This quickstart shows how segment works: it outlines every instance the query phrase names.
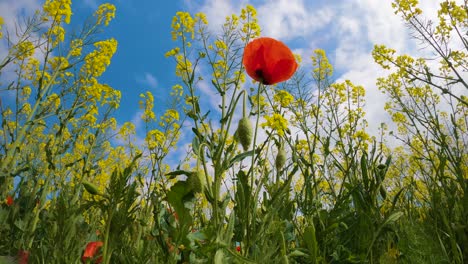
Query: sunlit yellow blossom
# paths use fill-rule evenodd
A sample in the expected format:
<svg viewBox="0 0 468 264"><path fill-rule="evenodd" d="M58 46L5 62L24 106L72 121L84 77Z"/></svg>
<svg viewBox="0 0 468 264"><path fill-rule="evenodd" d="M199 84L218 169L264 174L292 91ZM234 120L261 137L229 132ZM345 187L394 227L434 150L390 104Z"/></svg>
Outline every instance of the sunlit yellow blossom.
<svg viewBox="0 0 468 264"><path fill-rule="evenodd" d="M106 3L101 5L100 5L98 9L95 13L94 15L97 17L97 24L102 24L103 22L105 26L108 26L109 22L115 17L116 7L112 4Z"/></svg>
<svg viewBox="0 0 468 264"><path fill-rule="evenodd" d="M47 35L50 39L52 46L57 46L58 44L63 42L65 38L65 30L62 26L58 25L53 25L49 30Z"/></svg>
<svg viewBox="0 0 468 264"><path fill-rule="evenodd" d="M129 122L125 122L121 127L119 131L119 137L123 139L124 139L130 135L134 135L135 133L135 125L133 123Z"/></svg>
<svg viewBox="0 0 468 264"><path fill-rule="evenodd" d="M28 41L23 41L19 43L14 47L14 54L18 59L22 60L29 57L33 55L35 48L32 42Z"/></svg>
<svg viewBox="0 0 468 264"><path fill-rule="evenodd" d="M177 84L173 86L170 94L171 96L180 97L183 95L184 91L182 86Z"/></svg>
<svg viewBox="0 0 468 264"><path fill-rule="evenodd" d="M193 40L195 31L194 33L195 24L197 17L193 18L188 12L177 12L175 16L173 18L171 27L173 29L171 33L172 35L172 39L176 41L178 37L182 37L186 42L185 34L187 33Z"/></svg>
<svg viewBox="0 0 468 264"><path fill-rule="evenodd" d="M0 38L4 37L3 36L2 27L4 23L4 21L3 17L0 16Z"/></svg>
<svg viewBox="0 0 468 264"><path fill-rule="evenodd" d="M165 57L169 57L177 55L180 51L180 48L176 47L165 53Z"/></svg>
<svg viewBox="0 0 468 264"><path fill-rule="evenodd" d="M87 74L89 74L95 77L99 77L104 72L111 61L112 56L113 56L117 49L117 41L112 38L112 39L96 42L94 45L97 49L85 56L85 64L82 69Z"/></svg>
<svg viewBox="0 0 468 264"><path fill-rule="evenodd" d="M152 93L148 91L146 94L140 94L140 98L142 98L139 103L140 103L140 108L144 110L144 111L141 117L145 122L150 122L151 120L155 120L156 118L155 114L153 110L154 106L154 98Z"/></svg>
<svg viewBox="0 0 468 264"><path fill-rule="evenodd" d="M176 75L185 79L186 78L188 78L188 75L192 73L193 69L192 70L192 65L191 61L187 58L182 55L184 54L177 54L175 56L177 64L176 67Z"/></svg>
<svg viewBox="0 0 468 264"><path fill-rule="evenodd" d="M50 60L49 59L49 64L50 64L53 71L60 70L69 66L69 62L67 61L65 57L55 57ZM60 65L60 69L59 67Z"/></svg>
<svg viewBox="0 0 468 264"><path fill-rule="evenodd" d="M257 12L255 8L251 5L247 5L245 8L241 9L241 13L240 18L243 24L242 29L242 31L245 35L241 38L246 41L246 36L250 36L248 37L253 38L260 36L260 27L257 20Z"/></svg>
<svg viewBox="0 0 468 264"><path fill-rule="evenodd" d="M166 139L166 137L164 134L164 133L157 129L152 130L148 131L146 138L146 141L150 150L154 149L159 146L163 145Z"/></svg>
<svg viewBox="0 0 468 264"><path fill-rule="evenodd" d="M71 0L46 0L43 6L43 9L46 14L54 20L60 22L61 22L63 18L65 23L70 23L70 19L72 14L71 7Z"/></svg>
<svg viewBox="0 0 468 264"><path fill-rule="evenodd" d="M73 56L77 57L81 56L83 43L82 39L73 39L70 45L70 55Z"/></svg>
<svg viewBox="0 0 468 264"><path fill-rule="evenodd" d="M258 99L260 102L259 101L260 106L260 110L262 110L269 104L266 101L265 97L264 97L260 95L260 98L256 97L259 95L253 95L251 98L251 102L252 102L255 109L257 108Z"/></svg>
<svg viewBox="0 0 468 264"><path fill-rule="evenodd" d="M273 100L281 105L281 107L287 107L294 101L294 97L288 92L284 90L277 90L274 96Z"/></svg>
<svg viewBox="0 0 468 264"><path fill-rule="evenodd" d="M313 56L311 57L313 69L313 75L314 79L319 80L323 80L332 75L333 73L333 68L328 59L324 50L320 49L316 49Z"/></svg>
<svg viewBox="0 0 468 264"><path fill-rule="evenodd" d="M275 113L274 112L273 116L265 116L266 122L262 124L262 128L268 127L277 132L279 136L283 136L285 131L288 129L288 122L281 114Z"/></svg>
<svg viewBox="0 0 468 264"><path fill-rule="evenodd" d="M55 93L51 93L47 98L47 105L48 105L50 110L54 110L58 108L60 104L60 97Z"/></svg>

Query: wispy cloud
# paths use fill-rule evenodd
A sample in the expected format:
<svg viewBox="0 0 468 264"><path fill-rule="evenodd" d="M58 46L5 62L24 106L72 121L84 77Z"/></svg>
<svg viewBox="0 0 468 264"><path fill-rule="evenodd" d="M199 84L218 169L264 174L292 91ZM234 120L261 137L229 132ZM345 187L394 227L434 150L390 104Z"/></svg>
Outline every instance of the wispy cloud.
<svg viewBox="0 0 468 264"><path fill-rule="evenodd" d="M136 81L141 84L148 86L153 89L156 89L158 85L158 83L157 79L153 74L146 72L145 73L136 77Z"/></svg>
<svg viewBox="0 0 468 264"><path fill-rule="evenodd" d="M96 9L98 6L97 0L83 0L83 4L88 7L94 9Z"/></svg>

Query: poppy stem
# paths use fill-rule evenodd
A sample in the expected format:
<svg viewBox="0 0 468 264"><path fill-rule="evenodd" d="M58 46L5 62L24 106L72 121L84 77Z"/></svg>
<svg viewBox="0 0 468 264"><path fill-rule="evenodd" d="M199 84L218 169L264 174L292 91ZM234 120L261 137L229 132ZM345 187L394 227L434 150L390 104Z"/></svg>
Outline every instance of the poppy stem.
<svg viewBox="0 0 468 264"><path fill-rule="evenodd" d="M254 167L255 163L256 145L258 131L260 115L260 98L263 86L261 82L259 82L257 92L258 90L257 97L257 107L256 116L257 114L256 120L252 150L253 152L251 164L251 167L247 176L248 178L250 175L250 188L253 192L254 178ZM247 221L247 225L249 225L253 228L255 227L255 223L253 223L253 222L255 218L256 211L255 207L252 211L251 218L252 222L251 224L248 218ZM247 235L247 244L246 242L247 247L246 248L250 247L250 239L253 232L248 232ZM251 198L254 199L254 193L252 192L251 194ZM254 231L250 229L252 228L248 228L249 231ZM247 213L247 217L251 216ZM251 201L254 202L256 201Z"/></svg>
<svg viewBox="0 0 468 264"><path fill-rule="evenodd" d="M243 117L246 117L246 94L244 90L243 93Z"/></svg>

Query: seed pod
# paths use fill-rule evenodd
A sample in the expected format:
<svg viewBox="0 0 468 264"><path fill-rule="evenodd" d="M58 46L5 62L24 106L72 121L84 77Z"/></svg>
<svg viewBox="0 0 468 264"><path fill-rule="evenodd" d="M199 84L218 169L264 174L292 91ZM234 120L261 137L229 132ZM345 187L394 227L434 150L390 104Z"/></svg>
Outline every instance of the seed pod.
<svg viewBox="0 0 468 264"><path fill-rule="evenodd" d="M204 189L206 185L205 175L203 171L202 170L198 170L198 171L193 172L187 176L187 183L188 185L194 193L198 193L203 192Z"/></svg>
<svg viewBox="0 0 468 264"><path fill-rule="evenodd" d="M83 180L82 183L84 187L87 192L93 195L95 195L99 194L99 191L97 186L90 182L85 180Z"/></svg>
<svg viewBox="0 0 468 264"><path fill-rule="evenodd" d="M246 151L247 151L251 145L253 133L252 126L249 118L247 117L242 117L244 118L240 119L236 133L239 140L245 152Z"/></svg>
<svg viewBox="0 0 468 264"><path fill-rule="evenodd" d="M286 162L286 153L283 147L281 147L278 151L278 153L275 162L276 168L278 171L282 169Z"/></svg>

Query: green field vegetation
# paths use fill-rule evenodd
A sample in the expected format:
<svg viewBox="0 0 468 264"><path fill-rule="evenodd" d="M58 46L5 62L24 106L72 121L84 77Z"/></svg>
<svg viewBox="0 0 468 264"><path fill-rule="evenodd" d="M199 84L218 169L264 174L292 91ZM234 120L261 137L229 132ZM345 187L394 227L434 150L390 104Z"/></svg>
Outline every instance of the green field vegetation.
<svg viewBox="0 0 468 264"><path fill-rule="evenodd" d="M369 124L364 111L366 87L346 81L339 83L333 81L333 68L323 50L316 50L310 59L296 57L298 63L310 67L300 67L288 81L274 85L252 84L242 62L244 47L261 33L253 6L246 6L240 14L229 16L218 31L212 32L204 15L177 12L172 23L174 46L165 56L175 61L179 84L172 87L171 107L161 113L154 113L154 98L150 91L141 95L141 119L146 129L142 144L138 144L134 123L118 125L113 112L122 104L120 91L100 82L100 77L109 65L117 47L117 40L100 38L114 15L115 6L102 4L78 34L68 35L64 28L71 20L70 1L46 1L42 11L25 21L17 41L13 43L4 32L1 40L9 43L10 51L0 62L0 254L2 263L55 263L291 263L468 263L468 85L464 78L468 67L468 6L450 1L441 2L437 18L427 18L415 0L394 0L394 11L405 21L420 45L431 53L431 58L414 58L376 43L373 52L375 62L388 71L375 82L388 99L381 111L387 111L397 129L391 133L388 124ZM214 110L200 104L200 82L209 83L212 94L218 98L219 108ZM180 164L172 164L181 140L192 142L185 156L175 158ZM13 82L4 82L5 70L16 75ZM378 127L379 135L370 135L368 127ZM100 241L95 253L86 245Z"/></svg>

